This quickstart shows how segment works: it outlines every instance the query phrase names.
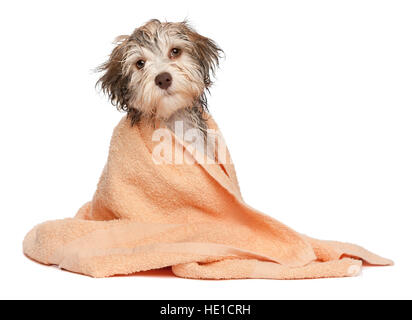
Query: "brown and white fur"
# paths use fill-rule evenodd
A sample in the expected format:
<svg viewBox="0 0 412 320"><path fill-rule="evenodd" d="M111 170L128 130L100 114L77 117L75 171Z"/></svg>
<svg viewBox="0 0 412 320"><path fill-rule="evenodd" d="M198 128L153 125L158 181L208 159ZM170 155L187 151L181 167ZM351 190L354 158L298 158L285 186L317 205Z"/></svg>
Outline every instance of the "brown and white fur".
<svg viewBox="0 0 412 320"><path fill-rule="evenodd" d="M186 21L177 23L166 22L162 23L158 20L151 20L139 28L135 29L131 35L123 35L116 38L116 45L109 58L99 69L103 74L98 83L114 105L120 110L126 111L132 125L142 121L163 120L169 128L173 129L176 121L183 121L185 130L195 128L204 136L207 129L205 118L208 111L207 106L206 93L212 84L211 77L214 73L219 61L222 51L214 41L197 33Z"/></svg>

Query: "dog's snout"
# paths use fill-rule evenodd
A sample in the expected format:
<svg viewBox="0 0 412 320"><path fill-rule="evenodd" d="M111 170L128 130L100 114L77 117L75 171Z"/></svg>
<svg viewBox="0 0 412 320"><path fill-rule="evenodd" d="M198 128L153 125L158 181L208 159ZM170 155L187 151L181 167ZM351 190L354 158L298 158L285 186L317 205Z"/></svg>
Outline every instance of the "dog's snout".
<svg viewBox="0 0 412 320"><path fill-rule="evenodd" d="M166 90L167 89L169 88L172 83L172 77L170 73L166 72L165 72L156 76L155 81L156 85L162 89Z"/></svg>

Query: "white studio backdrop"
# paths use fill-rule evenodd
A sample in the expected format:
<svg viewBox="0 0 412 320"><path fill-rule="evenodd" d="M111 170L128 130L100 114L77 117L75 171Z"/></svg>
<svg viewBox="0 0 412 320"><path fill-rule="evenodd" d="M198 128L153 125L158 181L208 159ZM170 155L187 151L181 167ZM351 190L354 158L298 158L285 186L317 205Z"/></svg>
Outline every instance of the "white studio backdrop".
<svg viewBox="0 0 412 320"><path fill-rule="evenodd" d="M68 298L193 299L366 298L410 298L411 241L412 187L412 3L408 1L152 1L15 1L0 3L0 39L1 105L0 208L2 216L0 227L0 298ZM209 99L210 109L222 130L232 154L245 200L251 205L285 223L298 231L318 238L354 242L395 261L396 266L388 268L369 268L358 278L296 281L243 280L239 281L194 281L154 275L105 279L93 279L45 267L30 261L22 255L21 244L25 233L36 224L48 220L72 217L83 203L91 199L106 158L112 129L122 116L93 86L98 77L92 70L105 60L112 48L111 42L117 35L126 34L151 18L172 21L188 19L199 32L215 40L226 52Z"/></svg>

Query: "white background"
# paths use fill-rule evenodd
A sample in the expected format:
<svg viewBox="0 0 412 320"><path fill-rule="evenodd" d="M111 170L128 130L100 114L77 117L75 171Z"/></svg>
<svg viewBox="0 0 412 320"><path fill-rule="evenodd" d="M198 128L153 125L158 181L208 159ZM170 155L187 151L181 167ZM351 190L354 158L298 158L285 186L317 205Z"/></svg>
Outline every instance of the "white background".
<svg viewBox="0 0 412 320"><path fill-rule="evenodd" d="M0 79L1 83L0 150L0 298L108 298L153 299L210 298L223 299L344 298L412 298L411 290L412 154L412 6L410 1L209 1L101 1L3 1L0 6ZM91 198L106 158L112 129L122 116L94 87L97 76L91 70L104 61L112 48L111 42L117 35L128 33L152 17L177 22L188 17L199 32L216 40L227 53L210 98L210 109L223 131L235 162L244 198L248 203L299 231L318 238L354 242L395 261L395 267L367 268L358 278L293 281L251 280L227 281L199 281L152 275L103 279L94 279L39 265L23 257L21 245L24 236L36 223L73 216L81 205Z"/></svg>

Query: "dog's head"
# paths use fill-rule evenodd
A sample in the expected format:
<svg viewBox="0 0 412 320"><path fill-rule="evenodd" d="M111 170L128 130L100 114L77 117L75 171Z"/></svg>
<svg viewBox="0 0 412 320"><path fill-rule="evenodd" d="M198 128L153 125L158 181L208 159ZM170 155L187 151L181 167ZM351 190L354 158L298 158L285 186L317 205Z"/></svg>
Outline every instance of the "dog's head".
<svg viewBox="0 0 412 320"><path fill-rule="evenodd" d="M151 20L128 36L119 36L116 40L116 45L109 58L99 69L104 73L98 82L111 101L119 109L139 115L161 118L167 118L180 109L194 106L201 100L205 90L211 85L211 77L219 63L221 50L214 41L199 34L185 22L175 23L162 23L157 20Z"/></svg>

